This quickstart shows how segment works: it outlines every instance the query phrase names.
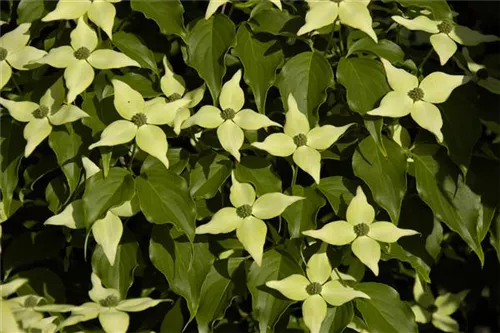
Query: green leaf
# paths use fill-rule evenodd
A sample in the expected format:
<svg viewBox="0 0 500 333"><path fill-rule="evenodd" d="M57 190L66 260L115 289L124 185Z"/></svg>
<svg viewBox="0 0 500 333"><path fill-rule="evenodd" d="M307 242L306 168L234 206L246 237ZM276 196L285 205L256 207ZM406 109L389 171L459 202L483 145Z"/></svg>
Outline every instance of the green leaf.
<svg viewBox="0 0 500 333"><path fill-rule="evenodd" d="M386 261L391 259L395 259L401 261L409 263L418 274L423 281L430 283L430 266L424 261L420 258L414 255L407 251L397 243L390 244L390 249L389 253L382 252L382 260Z"/></svg>
<svg viewBox="0 0 500 333"><path fill-rule="evenodd" d="M242 274L244 258L231 258L222 260L215 262L207 275L201 290L199 307L196 315L196 319L199 333L207 333L212 331L210 325L214 320L222 318L226 309L230 304L235 286L236 275Z"/></svg>
<svg viewBox="0 0 500 333"><path fill-rule="evenodd" d="M395 142L384 137L383 142L387 152L387 157L383 156L372 137L367 137L360 143L353 156L352 164L355 175L362 179L369 187L373 195L374 201L388 212L393 223L398 223L403 198L406 192L406 167L407 169L406 155L400 146Z"/></svg>
<svg viewBox="0 0 500 333"><path fill-rule="evenodd" d="M45 198L48 203L48 208L54 213L59 212L64 203L69 197L69 190L64 181L62 177L57 177L52 179L51 179L45 188Z"/></svg>
<svg viewBox="0 0 500 333"><path fill-rule="evenodd" d="M291 239L303 237L302 232L307 230L316 229L316 219L319 209L323 207L326 203L326 200L321 196L316 188L310 187L303 187L299 185L293 185L290 195L306 197L306 199L297 201L286 208L282 215L284 219L288 222L288 228Z"/></svg>
<svg viewBox="0 0 500 333"><path fill-rule="evenodd" d="M459 234L462 238L476 253L483 264L484 259L484 255L479 238L477 228L481 214L481 198L476 194L464 183L463 176L459 173L457 169L442 151L438 153L434 153L434 149L428 149L430 145L420 145L414 151L415 174L417 185L417 190L419 195L422 199L432 210L436 218L443 222L451 229Z"/></svg>
<svg viewBox="0 0 500 333"><path fill-rule="evenodd" d="M389 286L383 284L370 282L358 284L356 288L370 296L370 299L357 298L355 301L357 307L367 325L371 333L398 333L403 332L407 333L418 332L413 313L408 305L400 299L398 292Z"/></svg>
<svg viewBox="0 0 500 333"><path fill-rule="evenodd" d="M385 39L379 40L377 44L371 37L365 37L358 40L351 45L346 56L347 57L356 53L372 53L376 55L381 58L384 58L388 60L392 63L403 63L405 55L403 51L400 46L393 42L389 40Z"/></svg>
<svg viewBox="0 0 500 333"><path fill-rule="evenodd" d="M294 36L295 38L296 33L304 23L303 17L290 15L286 10L281 11L273 6L272 7L264 3L255 7L251 14L249 22L253 31L257 33L269 33L275 35Z"/></svg>
<svg viewBox="0 0 500 333"><path fill-rule="evenodd" d="M46 12L45 9L43 0L21 0L17 8L17 23L19 24L26 23L30 23L39 19L43 17Z"/></svg>
<svg viewBox="0 0 500 333"><path fill-rule="evenodd" d="M144 44L136 35L122 31L120 31L113 34L113 44L123 53L139 63L143 68L147 68L151 70L158 75L158 69L155 58L153 52L147 48ZM147 2L153 4L157 4L160 2ZM174 2L172 1L166 1L164 3ZM140 1L141 3L144 1Z"/></svg>
<svg viewBox="0 0 500 333"><path fill-rule="evenodd" d="M91 262L93 270L101 279L104 286L108 288L113 288L120 291L121 297L125 299L128 291L134 281L134 271L138 265L138 259L141 255L139 245L131 231L125 227L124 228L122 238L117 248L116 256L114 265L111 266L108 259L104 253L103 248L99 245L97 245L93 253Z"/></svg>
<svg viewBox="0 0 500 333"><path fill-rule="evenodd" d="M141 170L141 176L136 179L136 189L142 212L149 222L159 224L171 223L180 231L186 234L192 243L194 237L196 212L195 205L189 194L189 190L185 179L169 171L161 164L145 164Z"/></svg>
<svg viewBox="0 0 500 333"><path fill-rule="evenodd" d="M213 15L209 20L200 19L189 33L187 38L188 54L188 64L196 69L199 74L204 80L208 86L215 106L217 104L222 85L222 79L225 73L226 69L224 61L224 57L235 38L235 25L226 15Z"/></svg>
<svg viewBox="0 0 500 333"><path fill-rule="evenodd" d="M278 292L271 289L265 286L266 282L272 280L279 280L284 278L293 274L303 274L297 260L291 257L286 251L274 249L265 252L263 256L262 265L258 266L254 261L250 267L247 277L247 285L252 297L252 305L254 318L259 321L259 331L262 333L272 332L275 324L286 310L293 302L283 296Z"/></svg>
<svg viewBox="0 0 500 333"><path fill-rule="evenodd" d="M497 214L497 215L493 222L491 226L490 233L490 244L492 245L496 252L499 263L500 261L500 214Z"/></svg>
<svg viewBox="0 0 500 333"><path fill-rule="evenodd" d="M183 302L184 302L182 298L178 298L174 305L169 310L166 314L163 320L161 325L160 332L178 333L182 333L184 326L184 317L182 312L183 308L182 306Z"/></svg>
<svg viewBox="0 0 500 333"><path fill-rule="evenodd" d="M141 12L146 18L154 20L160 29L161 33L166 34L175 34L181 37L185 36L185 30L183 18L184 9L180 0L175 0L152 1L148 0L131 0L131 8L136 11Z"/></svg>
<svg viewBox="0 0 500 333"><path fill-rule="evenodd" d="M202 198L207 199L213 198L230 175L233 167L232 161L224 155L215 153L211 153L207 154L199 159L190 173L190 194L194 199L198 199Z"/></svg>
<svg viewBox="0 0 500 333"><path fill-rule="evenodd" d="M265 158L253 156L243 156L240 163L235 166L235 177L241 182L251 183L255 188L257 196L272 192L281 192L282 188L281 179L272 170L272 164L267 160Z"/></svg>
<svg viewBox="0 0 500 333"><path fill-rule="evenodd" d="M279 88L285 110L288 110L287 101L289 94L292 94L296 100L300 111L304 113L308 117L310 125L315 125L318 117L317 112L318 107L326 100L326 89L333 86L334 82L332 68L327 59L319 53L315 52L303 52L288 60L282 68L275 85Z"/></svg>
<svg viewBox="0 0 500 333"><path fill-rule="evenodd" d="M18 170L20 161L24 154L24 148L25 142L22 129L20 125L10 117L4 116L0 118L0 189L2 196L3 212L5 216L0 216L0 221L4 218L7 219L14 211L12 204L13 194L18 182Z"/></svg>
<svg viewBox="0 0 500 333"><path fill-rule="evenodd" d="M395 0L400 4L405 7L410 7L414 6L416 7L425 8L431 11L433 15L433 19L436 20L452 19L453 17L452 12L446 0L437 0L433 1L421 0Z"/></svg>
<svg viewBox="0 0 500 333"><path fill-rule="evenodd" d="M265 108L267 93L269 89L274 83L276 76L276 71L278 67L283 61L283 52L275 40L267 41L252 34L248 26L244 23L238 30L236 38L236 44L233 50L241 61L244 68L244 79L251 88L254 96L257 107L259 112L265 114Z"/></svg>
<svg viewBox="0 0 500 333"><path fill-rule="evenodd" d="M146 77L138 73L130 72L122 76L114 76L113 79L117 79L122 81L126 83L133 89L137 91L145 98L153 98L162 95L154 89L152 81Z"/></svg>
<svg viewBox="0 0 500 333"><path fill-rule="evenodd" d="M169 167L169 171L179 175L181 174L188 164L189 160L189 153L186 149L180 148L169 148L167 153L167 157L169 161L170 165ZM162 162L151 156L150 159L156 160L158 164Z"/></svg>
<svg viewBox="0 0 500 333"><path fill-rule="evenodd" d="M357 184L353 181L345 177L339 176L334 176L330 177L322 178L318 187L318 188L323 194L327 199L330 205L337 216L341 217L345 217L346 211L349 203L352 199L356 191Z"/></svg>
<svg viewBox="0 0 500 333"><path fill-rule="evenodd" d="M152 231L149 252L150 258L153 264L166 278L172 291L186 299L191 316L190 321L196 315L200 301L201 291L203 283L213 264L214 257L209 250L208 242L199 240L191 243L189 239L172 228L165 225L155 225Z"/></svg>
<svg viewBox="0 0 500 333"><path fill-rule="evenodd" d="M65 292L64 283L56 273L44 267L37 267L29 270L22 271L13 276L13 279L20 278L28 279L28 282L22 286L17 290L17 294L21 296L26 295L37 295L45 298L50 302L54 302L65 303Z"/></svg>
<svg viewBox="0 0 500 333"><path fill-rule="evenodd" d="M375 142L378 148L384 157L387 157L387 152L385 148L383 139L384 137L382 133L383 125L384 125L383 118L377 117L378 118L372 117L367 117L363 119L365 127L368 131Z"/></svg>
<svg viewBox="0 0 500 333"><path fill-rule="evenodd" d="M338 82L346 88L347 92L347 101L350 109L362 115L375 108L376 104L384 95L390 91L389 87L386 80L386 75L382 64L378 61L366 58L341 58L338 65L337 72L337 76Z"/></svg>
<svg viewBox="0 0 500 333"><path fill-rule="evenodd" d="M342 333L347 326L353 319L354 315L353 303L349 302L337 307L328 307L327 314L321 325L320 333Z"/></svg>
<svg viewBox="0 0 500 333"><path fill-rule="evenodd" d="M134 186L134 180L127 170L115 167L110 169L108 176L104 179L102 171L96 174L86 181L85 192L82 198L83 202L83 208L85 215L85 225L89 228L98 219L102 217L110 208L121 205L125 201L131 200L135 193Z"/></svg>

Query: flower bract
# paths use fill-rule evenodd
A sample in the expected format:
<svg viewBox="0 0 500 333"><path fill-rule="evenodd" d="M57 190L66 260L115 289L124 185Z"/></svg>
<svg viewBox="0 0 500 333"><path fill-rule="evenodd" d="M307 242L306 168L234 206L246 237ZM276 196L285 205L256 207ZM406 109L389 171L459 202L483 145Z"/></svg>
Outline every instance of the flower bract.
<svg viewBox="0 0 500 333"><path fill-rule="evenodd" d="M474 62L469 53L468 49L464 47L462 50L462 53L467 63L467 68L470 73L471 79L475 81L480 86L495 94L500 95L500 80L491 76L487 70L486 66ZM456 63L460 66L459 62Z"/></svg>

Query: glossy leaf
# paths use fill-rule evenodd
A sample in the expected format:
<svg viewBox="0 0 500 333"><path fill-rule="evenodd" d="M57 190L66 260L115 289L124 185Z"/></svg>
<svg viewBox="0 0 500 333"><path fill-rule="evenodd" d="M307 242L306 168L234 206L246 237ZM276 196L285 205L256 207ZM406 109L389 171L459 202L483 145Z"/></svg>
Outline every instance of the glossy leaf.
<svg viewBox="0 0 500 333"><path fill-rule="evenodd" d="M154 72L154 73L158 74L158 68L152 51L147 48L143 43L136 35L122 31L113 34L113 44L123 53L139 63L143 68L148 68ZM153 4L153 3L141 0L140 3L148 3ZM169 3L175 1L166 1L163 3Z"/></svg>
<svg viewBox="0 0 500 333"><path fill-rule="evenodd" d="M29 23L37 20L43 17L46 13L44 2L43 0L21 0L17 8L17 24L25 23Z"/></svg>
<svg viewBox="0 0 500 333"><path fill-rule="evenodd" d="M183 19L184 8L180 0L157 1L153 2L148 0L131 0L131 8L136 11L141 12L146 18L154 20L163 34L175 34L181 37L185 36L185 31Z"/></svg>
<svg viewBox="0 0 500 333"><path fill-rule="evenodd" d="M255 188L257 195L261 195L272 192L281 192L282 190L281 180L272 169L271 163L267 160L263 158L254 156L244 156L239 164L236 165L235 170L235 177L241 182L247 182L252 184Z"/></svg>
<svg viewBox="0 0 500 333"><path fill-rule="evenodd" d="M421 279L426 282L430 284L430 276L429 276L431 268L427 263L420 258L414 255L407 251L398 244L394 243L390 245L390 250L388 254L382 253L382 260L397 259L397 260L409 263L418 274Z"/></svg>
<svg viewBox="0 0 500 333"><path fill-rule="evenodd" d="M290 195L305 197L306 199L297 201L285 209L282 215L284 219L288 222L288 228L291 239L303 237L302 232L307 230L316 229L316 219L319 209L323 207L326 203L325 199L320 195L318 190L312 187L303 187L299 185L296 185L292 187Z"/></svg>
<svg viewBox="0 0 500 333"><path fill-rule="evenodd" d="M400 5L407 7L411 7L413 6L418 7L425 8L431 11L434 19L437 20L452 19L453 15L451 10L446 0L427 1L425 0L396 0Z"/></svg>
<svg viewBox="0 0 500 333"><path fill-rule="evenodd" d="M345 217L347 206L354 196L356 189L357 185L351 180L345 177L339 176L333 176L329 177L323 178L318 186L318 188L323 194L327 199L329 203L336 215L341 217Z"/></svg>
<svg viewBox="0 0 500 333"><path fill-rule="evenodd" d="M217 192L227 179L230 176L233 165L232 161L224 155L212 153L213 154L208 154L200 158L195 165L190 174L190 190L191 196L195 199L203 198L205 199L209 199L215 196Z"/></svg>
<svg viewBox="0 0 500 333"><path fill-rule="evenodd" d="M337 307L329 307L325 318L322 324L321 328L320 333L342 333L350 322L353 320L354 315L354 311L352 302L349 302Z"/></svg>
<svg viewBox="0 0 500 333"><path fill-rule="evenodd" d="M385 58L392 63L403 63L405 55L403 51L400 46L393 42L389 40L385 39L380 40L376 44L371 37L365 37L358 40L351 45L348 51L347 56L349 56L358 52L363 53L371 53L376 55L381 58Z"/></svg>

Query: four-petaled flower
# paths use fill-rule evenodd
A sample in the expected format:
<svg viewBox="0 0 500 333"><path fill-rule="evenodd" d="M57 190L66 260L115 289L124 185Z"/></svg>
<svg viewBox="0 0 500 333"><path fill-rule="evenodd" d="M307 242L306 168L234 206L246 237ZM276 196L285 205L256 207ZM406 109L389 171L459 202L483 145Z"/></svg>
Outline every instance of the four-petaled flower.
<svg viewBox="0 0 500 333"><path fill-rule="evenodd" d="M230 80L223 85L220 95L220 105L222 110L214 106L203 106L192 116L184 122L181 128L187 128L196 125L206 128L211 129L217 128L217 136L222 147L240 162L240 154L239 150L243 144L244 138L244 134L242 129L249 130L255 130L271 126L277 126L281 127L281 125L272 121L266 116L249 109L242 109L245 103L244 94L240 84L242 74L239 69Z"/></svg>
<svg viewBox="0 0 500 333"><path fill-rule="evenodd" d="M318 151L327 149L344 134L349 127L354 124L337 127L330 125L318 126L310 130L308 119L303 113L299 111L297 102L291 93L288 97L288 109L284 129L284 133L277 133L267 136L263 142L254 142L252 145L269 153L274 156L286 157L293 154L293 160L299 167L313 177L316 183L320 182L321 155Z"/></svg>
<svg viewBox="0 0 500 333"><path fill-rule="evenodd" d="M47 90L40 100L39 104L28 101L22 101L18 102L0 98L0 104L4 106L12 117L18 121L23 122L27 122L23 132L24 137L27 141L25 148L25 157L28 157L33 151L52 131L53 126L57 126L75 121L89 115L74 105L63 105L64 97L64 87L61 80L58 80L52 87Z"/></svg>
<svg viewBox="0 0 500 333"><path fill-rule="evenodd" d="M38 59L44 56L46 52L27 45L30 38L29 30L31 25L30 23L22 23L15 29L7 33L2 34L0 38L0 88L1 90L10 79L12 75L12 67L19 70L26 70L31 69L26 67L31 61Z"/></svg>
<svg viewBox="0 0 500 333"><path fill-rule="evenodd" d="M432 34L430 37L430 41L434 49L439 56L441 65L444 65L455 53L457 49L457 43L468 46L474 46L484 42L500 41L499 37L492 35L484 35L467 27L455 24L452 20L434 21L425 16L419 16L413 19L407 19L400 16L391 16L394 21L410 30L418 30L427 32Z"/></svg>
<svg viewBox="0 0 500 333"><path fill-rule="evenodd" d="M312 333L316 333L320 331L321 325L327 313L327 303L334 306L339 306L348 302L356 298L364 298L369 299L370 297L362 292L345 285L337 279L336 273L332 271L332 267L325 251L315 254L310 258L307 264L306 271L307 277L300 274L293 274L281 280L266 282L266 286L277 290L282 293L286 297L295 301L304 301L302 305L303 320Z"/></svg>
<svg viewBox="0 0 500 333"><path fill-rule="evenodd" d="M209 2L205 15L205 19L207 20L216 12L219 7L231 1L229 0L209 0ZM282 10L281 0L268 0L271 2L277 7L281 10Z"/></svg>
<svg viewBox="0 0 500 333"><path fill-rule="evenodd" d="M59 0L55 9L42 18L42 22L46 22L65 19L68 20L74 20L82 17L87 13L88 18L99 27L108 35L111 40L112 36L112 28L116 14L116 10L113 4L122 1L120 0L80 0L76 1L72 0Z"/></svg>
<svg viewBox="0 0 500 333"><path fill-rule="evenodd" d="M442 331L447 332L459 332L459 323L449 316L459 309L460 304L467 295L469 290L462 291L456 294L446 293L435 298L427 286L422 284L417 273L413 290L414 297L417 304L413 305L411 308L415 316L416 321L420 323L427 323L432 322L432 325Z"/></svg>
<svg viewBox="0 0 500 333"><path fill-rule="evenodd" d="M238 182L233 171L232 178L232 185L230 189L230 201L233 207L226 207L221 209L213 215L212 219L207 223L196 228L196 234L214 234L229 233L236 230L236 236L246 250L260 267L261 266L264 245L267 232L267 227L263 219L270 219L279 216L289 206L297 201L305 198L297 196L290 196L277 192L267 193L256 199L256 194L254 189L251 184Z"/></svg>
<svg viewBox="0 0 500 333"><path fill-rule="evenodd" d="M102 133L99 141L89 146L89 150L101 146L113 146L123 144L131 141L135 138L136 145L145 152L159 160L168 168L169 164L167 157L168 144L166 136L162 129L155 125L162 125L171 123L178 109L189 104L190 100L186 99L182 99L167 103L164 98L158 97L148 101L145 101L140 93L134 90L127 84L119 80L116 79L112 80L114 90L114 105L117 111L125 120L116 120L105 128Z"/></svg>
<svg viewBox="0 0 500 333"><path fill-rule="evenodd" d="M72 103L78 95L90 86L95 76L94 69L112 69L130 66L141 67L136 61L121 53L110 49L100 49L96 50L98 43L98 39L96 34L85 22L83 18L78 18L77 27L70 33L71 46L63 46L51 49L48 55L34 62L41 64L48 64L53 67L58 68L65 68L64 75L66 85L68 89L67 102Z"/></svg>
<svg viewBox="0 0 500 333"><path fill-rule="evenodd" d="M74 325L81 322L98 318L103 330L107 333L126 333L130 322L130 318L127 312L139 312L155 306L164 300L156 300L146 297L122 300L118 290L110 288L104 288L99 277L93 272L91 276L92 289L87 293L92 301L85 303L79 306L67 305L64 304L44 305L36 307L37 311L56 312L67 312L71 311L71 315L58 326L61 328Z"/></svg>
<svg viewBox="0 0 500 333"><path fill-rule="evenodd" d="M490 76L486 66L479 64L474 62L470 56L468 49L464 47L462 50L463 55L467 63L467 67L469 72L470 72L468 76L476 82L480 86L495 94L500 95L500 80ZM457 60L457 64L466 71L461 64Z"/></svg>
<svg viewBox="0 0 500 333"><path fill-rule="evenodd" d="M421 127L431 132L435 135L440 143L444 139L441 130L443 122L439 109L434 104L445 102L455 88L467 82L469 78L462 75L451 75L441 72L434 72L425 77L420 83L417 77L401 69L394 67L388 60L381 58L387 77L388 83L393 90L385 95L382 99L379 107L366 113L370 115L391 117L396 118L405 116L409 114Z"/></svg>
<svg viewBox="0 0 500 333"><path fill-rule="evenodd" d="M349 204L346 214L347 221L335 221L327 224L318 230L303 231L304 235L319 239L331 245L344 245L352 243L351 248L354 254L363 263L371 269L375 275L378 275L378 264L381 254L381 249L378 241L388 243L395 243L400 237L418 234L416 231L407 229L400 229L390 222L375 222L375 212L372 206L368 203L365 195L361 187L358 187L355 196Z"/></svg>
<svg viewBox="0 0 500 333"><path fill-rule="evenodd" d="M181 75L174 74L172 67L164 55L163 61L165 72L160 81L161 89L169 101L175 101L182 98L190 100L189 104L177 110L174 117L171 122L167 124L174 129L174 132L179 135L182 123L190 117L190 108L192 108L199 104L203 97L205 90L205 84L191 91L186 92L185 82Z"/></svg>
<svg viewBox="0 0 500 333"><path fill-rule="evenodd" d="M371 0L307 0L309 8L305 18L305 25L301 27L297 34L300 35L313 31L334 23L338 17L341 23L362 31L369 35L377 44L378 40L377 36L372 27L372 19L369 11L367 7Z"/></svg>

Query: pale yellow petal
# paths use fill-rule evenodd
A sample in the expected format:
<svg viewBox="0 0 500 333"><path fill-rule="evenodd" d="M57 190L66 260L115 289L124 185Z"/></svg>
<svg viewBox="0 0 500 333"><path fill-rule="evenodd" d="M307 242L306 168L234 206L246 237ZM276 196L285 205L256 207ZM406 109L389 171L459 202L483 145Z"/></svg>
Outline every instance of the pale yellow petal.
<svg viewBox="0 0 500 333"><path fill-rule="evenodd" d="M418 125L434 134L439 142L443 142L443 135L441 130L443 123L441 115L439 109L434 105L430 103L423 101L418 102L414 103L414 108L411 113L411 116Z"/></svg>
<svg viewBox="0 0 500 333"><path fill-rule="evenodd" d="M382 63L384 67L387 77L388 82L391 88L396 91L403 93L407 93L411 90L417 87L419 82L417 77L407 72L403 69L394 67L387 59L381 58Z"/></svg>
<svg viewBox="0 0 500 333"><path fill-rule="evenodd" d="M454 55L458 48L456 44L448 35L443 33L438 33L440 34L435 34L430 36L430 41L434 49L438 55L442 66L446 64L449 59Z"/></svg>
<svg viewBox="0 0 500 333"><path fill-rule="evenodd" d="M318 295L312 295L306 299L302 305L302 312L305 325L310 329L310 333L319 333L321 328L322 323L327 313L327 305L325 301L322 296Z"/></svg>
<svg viewBox="0 0 500 333"><path fill-rule="evenodd" d="M304 300L310 296L307 292L306 288L310 283L308 279L304 276L299 274L294 274L281 280L275 280L266 282L266 286L270 288L278 290L281 293L286 297L293 300L298 301Z"/></svg>
<svg viewBox="0 0 500 333"><path fill-rule="evenodd" d="M104 49L93 51L87 60L94 68L101 69L111 69L127 67L131 66L136 67L141 67L139 63L122 53L112 50Z"/></svg>
<svg viewBox="0 0 500 333"><path fill-rule="evenodd" d="M217 128L217 135L220 143L222 147L234 157L239 162L241 157L239 150L243 144L244 138L244 134L241 128L234 123L232 120L227 120Z"/></svg>
<svg viewBox="0 0 500 333"><path fill-rule="evenodd" d="M418 30L425 31L429 33L437 33L440 31L437 27L439 23L438 21L434 21L425 16L421 15L413 19L406 19L400 16L392 16L392 19L399 24L404 26L410 30Z"/></svg>
<svg viewBox="0 0 500 333"><path fill-rule="evenodd" d="M392 222L385 222L379 221L370 225L370 229L367 235L375 240L387 243L393 243L398 241L400 237L415 235L419 233L413 230L407 229L403 229L396 227Z"/></svg>
<svg viewBox="0 0 500 333"><path fill-rule="evenodd" d="M211 129L219 127L224 121L221 116L221 112L217 107L207 105L200 108L194 115L189 118L182 124L181 128L183 129L188 128L194 125L197 125L202 127Z"/></svg>
<svg viewBox="0 0 500 333"><path fill-rule="evenodd" d="M297 149L293 154L293 159L296 165L311 176L318 185L320 181L321 157L320 153L316 150L307 146L302 146L297 148Z"/></svg>
<svg viewBox="0 0 500 333"><path fill-rule="evenodd" d="M369 36L378 44L378 38L372 27L372 19L369 11L364 3L354 0L355 1L346 0L341 2L340 1L338 14L342 24L345 24L360 30L364 32Z"/></svg>
<svg viewBox="0 0 500 333"><path fill-rule="evenodd" d="M333 23L338 15L339 7L337 3L328 1L318 1L312 6L311 6L306 14L305 21L305 25L302 26L297 33L299 36L318 29L324 27Z"/></svg>
<svg viewBox="0 0 500 333"><path fill-rule="evenodd" d="M236 114L233 120L237 125L243 129L248 130L256 130L267 127L271 126L275 126L282 127L280 124L275 122L271 120L265 115L261 114L249 109L244 109Z"/></svg>
<svg viewBox="0 0 500 333"><path fill-rule="evenodd" d="M99 0L94 0L87 13L89 19L93 22L105 32L110 39L112 39L112 30L116 14L116 10L114 6L110 3L105 1Z"/></svg>
<svg viewBox="0 0 500 333"><path fill-rule="evenodd" d="M268 219L273 218L282 214L286 208L296 202L305 198L297 196L291 196L287 195L277 192L267 193L261 196L257 199L253 205L252 210L252 214L257 217L263 219Z"/></svg>
<svg viewBox="0 0 500 333"><path fill-rule="evenodd" d="M322 240L322 241L332 245L345 245L350 243L356 238L356 234L352 225L344 221L336 221L324 225L321 229L304 231L303 233L304 235Z"/></svg>
<svg viewBox="0 0 500 333"><path fill-rule="evenodd" d="M113 146L122 144L127 143L131 141L135 138L137 131L137 126L133 123L129 121L125 120L117 120L106 127L101 134L99 141L89 146L89 150L93 149L100 146Z"/></svg>
<svg viewBox="0 0 500 333"><path fill-rule="evenodd" d="M41 119L34 119L29 122L25 127L23 133L24 137L27 141L25 148L25 152L24 156L28 157L34 150L44 139L48 137L52 130L52 127L49 122L48 118L45 117Z"/></svg>
<svg viewBox="0 0 500 333"><path fill-rule="evenodd" d="M424 94L423 100L432 103L442 103L446 101L449 97L455 88L467 82L468 78L462 75L451 75L446 73L440 72L433 72L424 78L420 84L420 88Z"/></svg>
<svg viewBox="0 0 500 333"><path fill-rule="evenodd" d="M145 103L143 98L141 94L137 91L133 89L127 84L120 80L115 80L112 80L114 91L114 105L118 113L125 119L130 120L135 114L139 113L143 113L145 108Z"/></svg>
<svg viewBox="0 0 500 333"><path fill-rule="evenodd" d="M251 145L259 149L264 150L274 156L278 156L283 157L289 156L294 153L297 148L292 138L286 134L280 133L276 133L268 136L266 138L263 142L255 142Z"/></svg>
<svg viewBox="0 0 500 333"><path fill-rule="evenodd" d="M356 194L349 204L346 213L347 222L353 225L359 224L361 223L370 224L374 221L375 215L375 211L373 207L369 204L365 195L362 188L359 185L357 188Z"/></svg>
<svg viewBox="0 0 500 333"><path fill-rule="evenodd" d="M403 117L407 115L412 111L413 107L413 100L408 96L408 92L396 91L391 91L384 96L381 101L379 107L367 112L367 114L374 116L384 116L394 118L398 118Z"/></svg>
<svg viewBox="0 0 500 333"><path fill-rule="evenodd" d="M219 102L222 110L231 109L236 112L240 111L244 104L244 93L240 85L241 78L242 74L241 70L238 70L229 81L228 81L223 85L221 90Z"/></svg>
<svg viewBox="0 0 500 333"><path fill-rule="evenodd" d="M378 242L366 236L361 236L354 241L351 246L353 252L358 259L364 264L377 276L379 271L378 264L381 255L381 251L380 246Z"/></svg>
<svg viewBox="0 0 500 333"><path fill-rule="evenodd" d="M81 0L77 1L71 0L59 0L55 9L42 18L42 21L45 22L57 20L72 20L77 19L83 16L88 10L91 4L90 0Z"/></svg>
<svg viewBox="0 0 500 333"><path fill-rule="evenodd" d="M83 92L90 86L94 79L95 74L93 68L84 60L80 60L71 63L65 70L64 76L67 88L68 88L67 98L67 102L71 103L75 100L77 96Z"/></svg>
<svg viewBox="0 0 500 333"><path fill-rule="evenodd" d="M307 146L319 150L323 150L327 149L334 143L346 132L348 128L355 124L353 123L347 125L338 127L331 125L325 125L316 127L307 133Z"/></svg>
<svg viewBox="0 0 500 333"><path fill-rule="evenodd" d="M297 103L295 99L292 94L290 94L287 101L288 105L288 110L286 113L286 119L284 129L284 133L292 138L299 134L303 134L306 135L310 129L308 121L306 115L299 110Z"/></svg>
<svg viewBox="0 0 500 333"><path fill-rule="evenodd" d="M196 234L215 234L228 233L233 231L237 229L242 223L243 219L236 214L236 208L230 207L226 207L221 209L214 214L209 222L200 226L196 227Z"/></svg>
<svg viewBox="0 0 500 333"><path fill-rule="evenodd" d="M238 239L243 245L245 249L250 255L254 260L258 266L261 266L264 246L266 238L267 231L267 227L265 223L261 220L252 216L245 218L236 230L236 234Z"/></svg>
<svg viewBox="0 0 500 333"><path fill-rule="evenodd" d="M77 27L71 32L70 37L71 41L71 45L75 51L81 48L85 48L91 52L97 47L98 41L97 34L89 26L81 16L77 23Z"/></svg>
<svg viewBox="0 0 500 333"><path fill-rule="evenodd" d="M138 130L136 136L136 142L139 148L150 155L158 159L168 170L169 166L169 162L167 157L168 145L167 138L165 134L162 129L157 126L153 125L142 125Z"/></svg>

